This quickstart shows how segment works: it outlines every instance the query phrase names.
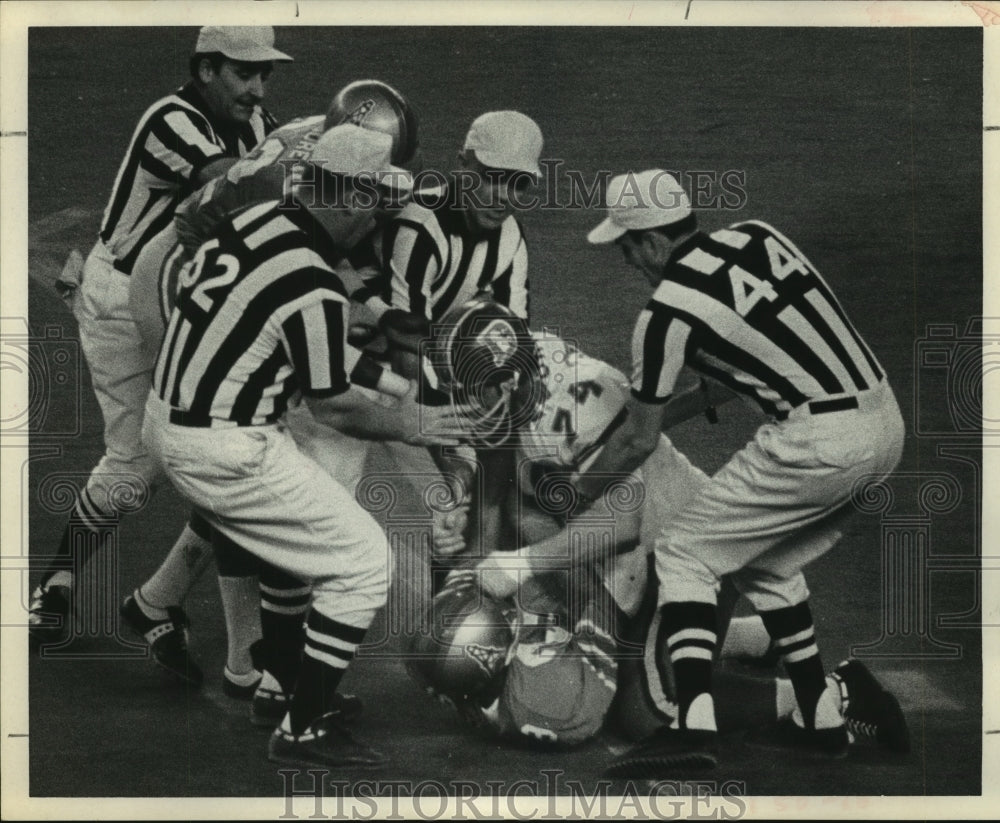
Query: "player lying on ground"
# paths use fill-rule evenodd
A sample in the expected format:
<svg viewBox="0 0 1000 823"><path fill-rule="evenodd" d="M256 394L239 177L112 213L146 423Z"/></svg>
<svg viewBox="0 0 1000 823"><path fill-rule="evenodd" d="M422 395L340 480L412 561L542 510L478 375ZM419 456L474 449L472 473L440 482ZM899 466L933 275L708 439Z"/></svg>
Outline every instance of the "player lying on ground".
<svg viewBox="0 0 1000 823"><path fill-rule="evenodd" d="M643 644L644 635L656 634L655 589L650 589L637 616L623 621L604 592L594 598L555 596L550 591L566 586L567 573L533 587L522 578L518 596L498 599L482 589L475 571L454 574L432 601L429 618L430 634L415 639L406 667L416 681L430 693L454 706L463 720L486 734L516 745L572 746L584 743L603 730L632 741L641 740L675 716L676 702L660 690L655 648ZM891 752L904 753L909 750L909 732L898 702L859 660L844 661L827 676L827 687L852 736L852 742L875 744ZM799 711L790 679L741 675L723 668L716 671L716 686L721 697L718 716L721 733L762 727L791 717ZM727 638L719 657L741 657L739 643ZM571 617L566 603L585 602L577 620ZM564 551L568 535L562 532L558 541ZM644 776L630 769L621 776Z"/></svg>
<svg viewBox="0 0 1000 823"><path fill-rule="evenodd" d="M431 636L416 638L410 669L421 682L457 703L463 715L504 735L568 744L581 742L599 731L618 691L613 712L616 727L635 740L674 716L673 695L661 691L655 655L657 647L656 579L647 572L651 542L664 524L686 507L710 480L661 435L659 446L647 462L606 500L589 538L575 526L576 545L590 546L592 551L570 555L571 533L559 530L551 514L558 506L559 486L595 456L619 419L628 394L625 376L551 335L529 335L522 321L494 305L480 301L463 307L437 329L444 347L430 349L435 376L463 402L479 407L479 467L491 474L478 484L468 475L458 484L493 496L492 501L466 501L479 515L475 538L481 547L515 539L511 531L533 531L537 542L518 552L494 552L477 565L482 584L469 572L455 574L431 606ZM903 751L907 745L906 725L897 703L857 661L842 664L827 681L847 719L859 733L873 735L890 748ZM722 675L719 687L734 699L726 702L723 728L745 728L790 715L796 708L791 683ZM729 652L735 656L767 650L769 638L758 617L732 620ZM453 518L434 534L438 552L481 556L478 551L467 552L460 518ZM682 419L704 406L696 393L681 399L687 405L666 413L669 420ZM504 455L517 465L521 483L499 469ZM517 489L531 492L519 501Z"/></svg>
<svg viewBox="0 0 1000 823"><path fill-rule="evenodd" d="M146 245L136 262L130 290L130 308L152 362L174 303L180 270L231 211L263 201L287 197L290 173L295 164L308 160L320 136L331 127L348 122L391 136L393 163L407 168L420 161L416 118L406 100L394 88L373 79L349 83L335 95L326 115L298 118L278 128L250 154L188 198L178 209L175 219ZM213 539L228 638L226 663L223 672L223 689L231 697L251 699L262 677L252 658L251 647L261 636L261 620L268 624L274 614L286 614L290 608L303 613L308 604L302 585L266 567L259 585L258 560L218 535ZM189 654L180 606L201 570L190 565L190 552L179 541L151 578L137 588L121 607L126 624L149 639L155 662L188 682L201 683L201 669ZM299 448L352 492L361 475L369 442L317 423L305 404L293 404L284 418ZM359 288L361 273L370 270L372 233L355 247L337 267L337 274L351 290ZM365 385L364 375L352 375L356 384ZM283 708L275 708L280 721Z"/></svg>

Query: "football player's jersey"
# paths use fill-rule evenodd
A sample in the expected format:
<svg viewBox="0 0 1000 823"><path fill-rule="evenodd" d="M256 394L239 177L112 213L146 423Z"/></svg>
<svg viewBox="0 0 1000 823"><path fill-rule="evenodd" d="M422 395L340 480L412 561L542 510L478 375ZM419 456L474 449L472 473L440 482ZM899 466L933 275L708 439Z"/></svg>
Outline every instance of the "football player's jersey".
<svg viewBox="0 0 1000 823"><path fill-rule="evenodd" d="M538 414L528 429L521 433L519 462L545 463L578 470L585 461L597 452L611 432L612 425L622 415L629 391L629 382L625 375L606 363L583 354L571 343L548 333L532 332L538 347L543 400Z"/></svg>
<svg viewBox="0 0 1000 823"><path fill-rule="evenodd" d="M252 203L282 198L289 164L294 161L308 159L317 141L323 132L324 115L295 119L272 132L267 139L229 169L227 173L209 182L181 204L174 219L179 237L189 255L195 251L227 214Z"/></svg>
<svg viewBox="0 0 1000 823"><path fill-rule="evenodd" d="M520 436L518 460L519 486L521 493L532 499L542 472L549 471L583 472L623 419L629 394L629 382L623 373L604 362L580 352L574 345L552 334L532 332L538 347L544 401L532 423ZM626 614L633 615L638 608L646 582L645 552L651 551L657 534L707 480L707 476L676 449L664 434L657 448L635 475L644 495L640 543L644 550L619 555L612 561L613 573L608 569L602 576L617 605Z"/></svg>

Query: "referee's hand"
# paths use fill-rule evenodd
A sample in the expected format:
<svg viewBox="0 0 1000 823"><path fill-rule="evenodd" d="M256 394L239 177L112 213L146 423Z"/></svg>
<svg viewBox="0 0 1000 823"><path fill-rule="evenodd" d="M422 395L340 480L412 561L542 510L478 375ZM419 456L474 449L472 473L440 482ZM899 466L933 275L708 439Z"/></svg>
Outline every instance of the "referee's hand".
<svg viewBox="0 0 1000 823"><path fill-rule="evenodd" d="M412 445L428 447L433 446L460 446L467 440L471 430L471 422L465 415L465 410L450 404L442 406L430 406L419 403L417 399L418 384L414 380L405 396L401 398L399 411L405 427L403 440Z"/></svg>

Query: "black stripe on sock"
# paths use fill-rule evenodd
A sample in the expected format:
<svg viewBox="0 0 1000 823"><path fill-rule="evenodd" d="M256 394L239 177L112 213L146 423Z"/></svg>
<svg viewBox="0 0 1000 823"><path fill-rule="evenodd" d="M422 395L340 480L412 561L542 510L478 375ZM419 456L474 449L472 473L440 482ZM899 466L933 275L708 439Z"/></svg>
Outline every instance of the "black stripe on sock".
<svg viewBox="0 0 1000 823"><path fill-rule="evenodd" d="M816 644L815 634L810 636L799 641L787 644L783 644L779 643L778 647L778 651L783 657L795 652Z"/></svg>
<svg viewBox="0 0 1000 823"><path fill-rule="evenodd" d="M693 647L702 648L714 653L717 643L713 640L694 638L687 638L679 641L669 646L671 656L676 651L683 648Z"/></svg>

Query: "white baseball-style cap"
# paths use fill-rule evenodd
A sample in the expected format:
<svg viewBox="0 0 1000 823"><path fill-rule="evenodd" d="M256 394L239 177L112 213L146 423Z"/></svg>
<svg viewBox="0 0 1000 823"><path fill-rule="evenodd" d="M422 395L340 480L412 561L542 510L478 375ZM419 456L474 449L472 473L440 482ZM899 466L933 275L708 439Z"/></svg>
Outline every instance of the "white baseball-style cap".
<svg viewBox="0 0 1000 823"><path fill-rule="evenodd" d="M537 178L541 174L539 164L543 143L542 133L538 125L531 118L517 111L495 111L485 113L474 120L465 139L464 150L473 150L479 162L488 167L502 169L528 172Z"/></svg>
<svg viewBox="0 0 1000 823"><path fill-rule="evenodd" d="M336 126L324 132L313 148L308 161L327 172L352 178L368 178L378 185L397 191L411 191L414 179L409 171L391 164L392 137L388 134L348 123Z"/></svg>
<svg viewBox="0 0 1000 823"><path fill-rule="evenodd" d="M274 48L275 37L273 28L268 26L204 26L200 30L195 50L196 54L220 53L231 60L243 62L287 62L294 61L292 57Z"/></svg>
<svg viewBox="0 0 1000 823"><path fill-rule="evenodd" d="M614 177L608 185L605 200L608 216L587 235L588 241L595 244L613 242L630 230L645 230L678 222L691 214L691 205L687 194L675 178L667 172L659 169L653 169L635 173L631 172Z"/></svg>

